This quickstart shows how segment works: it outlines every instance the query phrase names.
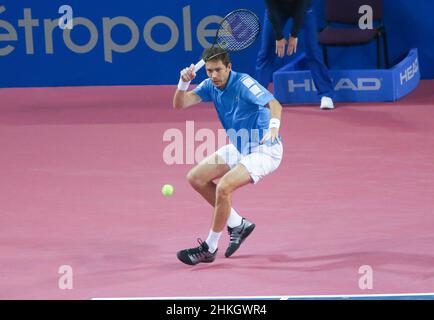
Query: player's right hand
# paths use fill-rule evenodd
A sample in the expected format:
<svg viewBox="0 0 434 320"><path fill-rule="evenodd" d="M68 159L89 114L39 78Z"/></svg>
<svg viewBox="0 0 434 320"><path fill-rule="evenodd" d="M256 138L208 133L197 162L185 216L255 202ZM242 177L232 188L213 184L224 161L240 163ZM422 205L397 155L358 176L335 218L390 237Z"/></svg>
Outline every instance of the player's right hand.
<svg viewBox="0 0 434 320"><path fill-rule="evenodd" d="M193 64L191 64L190 67L185 68L180 72L181 78L184 82L189 82L193 80L196 76L195 69L195 65Z"/></svg>

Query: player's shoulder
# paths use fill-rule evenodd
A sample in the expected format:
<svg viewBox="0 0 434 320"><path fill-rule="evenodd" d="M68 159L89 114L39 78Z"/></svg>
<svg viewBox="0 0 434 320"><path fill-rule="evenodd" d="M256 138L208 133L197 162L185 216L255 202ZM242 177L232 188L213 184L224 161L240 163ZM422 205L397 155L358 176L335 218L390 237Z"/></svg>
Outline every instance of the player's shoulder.
<svg viewBox="0 0 434 320"><path fill-rule="evenodd" d="M239 76L238 81L237 81L241 90L245 92L249 92L256 96L259 94L261 95L269 92L264 88L252 77L248 74L244 73L239 73L238 76Z"/></svg>
<svg viewBox="0 0 434 320"><path fill-rule="evenodd" d="M199 89L203 87L204 88L210 87L209 86L211 82L212 81L208 78L204 80L197 85L198 90Z"/></svg>
<svg viewBox="0 0 434 320"><path fill-rule="evenodd" d="M253 86L258 84L256 80L248 74L244 73L236 73L235 82L240 89L243 90L248 90Z"/></svg>

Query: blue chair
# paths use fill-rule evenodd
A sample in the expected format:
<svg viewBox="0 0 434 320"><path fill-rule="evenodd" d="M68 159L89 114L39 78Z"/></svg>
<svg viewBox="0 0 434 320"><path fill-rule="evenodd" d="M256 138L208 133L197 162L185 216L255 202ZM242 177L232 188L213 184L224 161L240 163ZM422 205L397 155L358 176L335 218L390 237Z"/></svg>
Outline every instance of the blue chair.
<svg viewBox="0 0 434 320"><path fill-rule="evenodd" d="M327 66L329 66L327 51L327 46L350 46L367 44L376 38L377 48L377 69L381 68L381 37L383 41L384 61L386 68L389 68L387 37L383 21L383 0L325 0L325 14L326 26L319 34L319 42L322 46L323 50L324 60ZM372 7L373 11L373 16L374 28L363 30L359 28L359 20L361 16L359 12L359 8L364 5L368 5ZM336 24L340 25L338 28Z"/></svg>

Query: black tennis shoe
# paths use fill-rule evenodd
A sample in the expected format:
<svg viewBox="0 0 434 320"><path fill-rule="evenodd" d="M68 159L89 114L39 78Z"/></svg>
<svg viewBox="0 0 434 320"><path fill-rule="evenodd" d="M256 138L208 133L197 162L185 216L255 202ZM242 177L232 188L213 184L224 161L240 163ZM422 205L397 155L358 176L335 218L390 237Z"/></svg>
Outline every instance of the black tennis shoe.
<svg viewBox="0 0 434 320"><path fill-rule="evenodd" d="M198 239L199 247L192 248L179 251L177 254L178 259L182 262L189 265L195 265L202 262L206 263L210 263L214 261L217 254L218 249L213 253L210 252L207 243L202 241L201 239Z"/></svg>
<svg viewBox="0 0 434 320"><path fill-rule="evenodd" d="M239 226L232 228L228 227L228 232L230 236L230 241L229 246L226 251L225 255L227 258L231 256L235 252L254 229L256 225L251 222L244 218L243 217L242 222Z"/></svg>

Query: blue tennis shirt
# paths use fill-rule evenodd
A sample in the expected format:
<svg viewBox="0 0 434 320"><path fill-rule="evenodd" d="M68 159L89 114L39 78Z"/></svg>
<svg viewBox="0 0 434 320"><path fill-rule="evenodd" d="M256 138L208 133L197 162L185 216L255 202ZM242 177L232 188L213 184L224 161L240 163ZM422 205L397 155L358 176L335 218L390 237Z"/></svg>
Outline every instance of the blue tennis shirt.
<svg viewBox="0 0 434 320"><path fill-rule="evenodd" d="M270 110L266 106L271 100L275 99L274 96L254 79L247 74L231 71L229 77L226 87L222 90L218 88L212 83L211 79L206 79L196 87L193 91L205 102L213 101L220 120L229 137L230 142L235 145L241 154L249 154L252 148L258 145L269 128L270 114Z"/></svg>

